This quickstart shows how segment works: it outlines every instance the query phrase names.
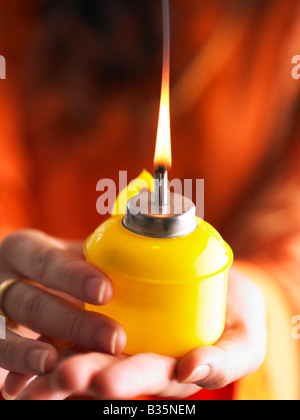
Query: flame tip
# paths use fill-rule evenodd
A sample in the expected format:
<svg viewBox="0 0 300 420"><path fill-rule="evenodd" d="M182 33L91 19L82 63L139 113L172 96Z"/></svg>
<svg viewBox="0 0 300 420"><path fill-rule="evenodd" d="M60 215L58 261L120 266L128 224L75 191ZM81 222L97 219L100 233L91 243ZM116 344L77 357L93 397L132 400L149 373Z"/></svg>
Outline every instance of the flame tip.
<svg viewBox="0 0 300 420"><path fill-rule="evenodd" d="M164 24L164 44L163 65L163 69L161 91L160 105L158 125L155 153L154 164L159 167L159 166L163 167L170 168L172 164L171 147L171 138L170 115L170 34L169 13L168 0L163 1L164 10L163 22Z"/></svg>

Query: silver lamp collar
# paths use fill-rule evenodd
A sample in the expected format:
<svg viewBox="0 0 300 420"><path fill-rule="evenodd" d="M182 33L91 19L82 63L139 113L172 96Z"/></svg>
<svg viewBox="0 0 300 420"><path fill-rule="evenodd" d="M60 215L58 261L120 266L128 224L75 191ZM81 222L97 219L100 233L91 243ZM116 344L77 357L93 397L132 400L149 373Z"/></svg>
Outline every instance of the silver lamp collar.
<svg viewBox="0 0 300 420"><path fill-rule="evenodd" d="M147 191L139 194L131 198L127 203L126 214L123 220L123 225L129 230L137 234L145 236L161 238L169 238L185 236L193 232L197 228L197 223L195 218L196 214L196 210L195 206L191 200L183 196L167 192L167 202L163 205L159 205L156 200L157 196L157 192L151 193Z"/></svg>

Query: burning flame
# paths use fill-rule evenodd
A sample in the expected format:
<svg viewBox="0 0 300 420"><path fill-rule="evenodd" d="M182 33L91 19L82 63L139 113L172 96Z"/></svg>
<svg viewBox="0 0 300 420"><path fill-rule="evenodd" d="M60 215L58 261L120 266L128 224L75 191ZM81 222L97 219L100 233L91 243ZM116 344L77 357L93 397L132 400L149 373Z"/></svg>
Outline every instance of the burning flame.
<svg viewBox="0 0 300 420"><path fill-rule="evenodd" d="M163 0L163 19L164 37L163 60L163 69L162 78L161 95L159 116L154 163L158 167L171 167L172 162L171 149L171 140L170 117L170 25L169 4L169 0Z"/></svg>

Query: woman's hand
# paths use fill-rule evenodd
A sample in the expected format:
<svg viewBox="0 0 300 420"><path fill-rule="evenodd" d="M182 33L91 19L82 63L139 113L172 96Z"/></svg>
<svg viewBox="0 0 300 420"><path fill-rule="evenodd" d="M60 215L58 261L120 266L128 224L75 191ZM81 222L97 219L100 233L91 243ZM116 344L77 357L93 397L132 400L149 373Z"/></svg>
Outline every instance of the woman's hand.
<svg viewBox="0 0 300 420"><path fill-rule="evenodd" d="M142 395L159 395L165 397L183 398L192 395L201 388L214 389L223 387L254 371L260 366L264 359L266 348L266 324L264 299L259 289L239 272L235 270L231 270L229 282L226 328L222 337L214 346L198 347L179 360L153 354L140 354L129 357L125 355L113 356L93 352L87 353L78 352L64 356L53 371L34 380L26 387L28 378L9 374L5 386L8 393L20 394L19 399L64 399L74 394L103 399L127 399Z"/></svg>
<svg viewBox="0 0 300 420"><path fill-rule="evenodd" d="M95 267L82 260L82 244L76 246L74 243L53 238L41 232L33 230L27 230L14 233L4 239L0 248L0 284L8 279L21 279L6 291L2 303L2 308L6 315L15 322L28 328L36 333L74 343L94 351L99 351L115 354L120 353L124 348L126 337L124 330L114 321L104 316L94 313L85 311L81 306L83 301L98 305L107 303L111 298L113 291L109 278ZM37 375L50 371L57 361L58 355L55 347L48 343L42 341L25 338L7 329L5 340L0 340L0 367L20 374ZM24 278L31 282L21 280Z"/></svg>

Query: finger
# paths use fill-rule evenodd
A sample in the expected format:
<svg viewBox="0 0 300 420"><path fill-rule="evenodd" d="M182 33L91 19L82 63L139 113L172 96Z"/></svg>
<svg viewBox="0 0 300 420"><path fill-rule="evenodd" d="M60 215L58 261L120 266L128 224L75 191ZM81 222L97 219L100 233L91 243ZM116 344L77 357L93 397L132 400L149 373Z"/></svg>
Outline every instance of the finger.
<svg viewBox="0 0 300 420"><path fill-rule="evenodd" d="M91 381L94 375L101 370L115 363L118 359L115 357L109 355L96 353L89 353L87 354L80 354L67 358L60 363L50 377L51 386L54 391L68 391L73 392L79 395L87 395L91 393L90 386ZM121 358L125 356L120 355Z"/></svg>
<svg viewBox="0 0 300 420"><path fill-rule="evenodd" d="M51 400L65 398L72 394L89 396L91 393L89 388L91 379L95 373L112 363L114 363L115 357L108 355L96 353L88 353L83 354L78 354L64 358L57 366L51 375L47 375L47 378L43 377L43 381L39 378L35 379L23 392L19 397L19 399L34 400L41 397L40 393L41 385L43 399Z"/></svg>
<svg viewBox="0 0 300 420"><path fill-rule="evenodd" d="M113 291L112 283L106 274L77 256L70 254L75 248L68 243L51 237L41 232L32 230L28 230L20 232L14 233L5 238L1 246L1 255L6 265L6 269L7 275L27 278L35 281L49 288L64 292L82 301L94 304L105 304L111 299Z"/></svg>
<svg viewBox="0 0 300 420"><path fill-rule="evenodd" d="M209 389L217 389L225 386L255 371L262 363L264 359L266 351L266 341L265 305L263 297L261 293L256 286L239 276L238 278L232 278L235 287L229 293L229 308L232 299L239 300L233 307L236 314L235 321L227 328L219 341L213 346L201 347L193 350L180 360L177 367L177 377L180 382L187 383L195 383L204 388Z"/></svg>
<svg viewBox="0 0 300 420"><path fill-rule="evenodd" d="M25 393L26 399L35 399L36 395L39 395L40 387L40 381L31 375L18 374L13 372L9 372L6 378L2 392L4 399L14 400L23 393ZM55 367L55 372L56 372L62 360L66 359L73 361L71 356L83 353L86 354L87 352L69 343L63 342L57 340L49 339L50 338L41 336L39 340L53 343L53 346L60 352L59 359ZM49 383L49 390L46 389L46 383L43 379L43 395L45 399L55 399L59 395L68 395L68 391L73 392L71 388L63 389L62 385L59 389L51 387L51 380L48 381L50 377L48 374L47 380ZM77 366L71 363L71 369L77 372ZM28 388L29 384L33 382L32 386ZM67 369L65 374L69 374ZM63 374L65 370L63 365ZM55 379L53 382L56 383Z"/></svg>
<svg viewBox="0 0 300 420"><path fill-rule="evenodd" d="M4 397L4 399L14 400L26 387L33 380L34 376L30 375L22 374L9 371L5 379L4 385L2 390L2 394ZM44 336L40 336L36 341L47 343L57 350L58 355L64 352L66 355L66 350L70 348L70 344L66 342L53 339Z"/></svg>
<svg viewBox="0 0 300 420"><path fill-rule="evenodd" d="M168 389L172 389L167 395L172 397L171 392L178 395L188 391L189 395L196 391L185 385L177 384L174 378L174 372L177 360L175 359L154 354L139 354L128 358L118 361L104 369L95 375L91 383L91 389L95 395L102 399L115 399L120 400L133 398L140 395L166 395Z"/></svg>
<svg viewBox="0 0 300 420"><path fill-rule="evenodd" d="M123 355L116 357L95 353L90 353L83 355L78 355L63 361L56 368L50 375L53 392L57 391L72 391L78 395L87 395L97 398L105 399L108 395L113 399L130 398L133 396L149 393L153 393L158 394L158 389L161 397L170 397L174 396L182 398L192 395L197 391L196 385L185 385L179 384L175 381L168 378L164 378L164 384L161 378L156 377L156 383L154 386L153 374L153 370L160 369L156 362L161 356L142 355L130 357ZM113 392L103 391L103 388L108 386L107 381L99 387L99 381L103 382L103 377L108 378L112 382ZM139 375L143 377L141 381L142 387L137 384L135 389L130 389L130 384L137 382L135 378L138 369ZM123 371L124 384L118 384L120 379L115 376L115 372ZM117 386L123 387L123 394L118 394ZM172 360L168 366L172 366L177 362ZM104 377L100 373L105 370ZM162 376L164 372L159 372ZM163 371L167 372L168 368ZM151 380L151 387L149 383Z"/></svg>
<svg viewBox="0 0 300 420"><path fill-rule="evenodd" d="M98 399L127 399L138 395L155 394L159 394L164 397L171 397L184 398L195 393L198 388L194 385L182 385L169 378L172 374L176 361L171 359L163 358L157 355L141 355L130 357L123 355L117 357L96 353L91 353L87 354L73 356L60 363L48 377L47 399L54 399L57 394L68 395L80 395L89 396ZM39 384L40 378L37 378L23 393L20 397L22 399L35 399L39 394ZM45 390L45 384L43 386Z"/></svg>
<svg viewBox="0 0 300 420"><path fill-rule="evenodd" d="M65 400L73 393L69 392L55 391L49 386L49 373L33 380L26 388L15 400Z"/></svg>
<svg viewBox="0 0 300 420"><path fill-rule="evenodd" d="M219 389L249 374L259 366L260 362L253 362L249 360L252 356L252 350L245 345L238 344L238 342L226 343L226 349L222 348L222 340L218 346L205 347L194 349L179 362L177 370L177 378L182 383L196 383L200 388L211 389Z"/></svg>
<svg viewBox="0 0 300 420"><path fill-rule="evenodd" d="M15 400L19 394L23 391L34 378L34 376L33 375L29 375L21 374L13 372L9 372L5 380L5 382L2 391L2 395L5 400Z"/></svg>
<svg viewBox="0 0 300 420"><path fill-rule="evenodd" d="M51 345L34 340L21 337L8 329L6 335L6 340L0 340L0 366L6 370L28 375L39 375L50 371L54 366L58 358L57 352Z"/></svg>
<svg viewBox="0 0 300 420"><path fill-rule="evenodd" d="M17 323L21 324L38 333L76 344L94 351L101 351L116 354L122 352L126 341L126 334L122 327L114 321L103 315L98 314L82 309L70 302L66 301L59 297L52 295L25 282L19 282L10 287L6 292L4 301L2 305L6 314Z"/></svg>

